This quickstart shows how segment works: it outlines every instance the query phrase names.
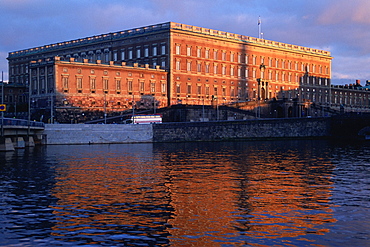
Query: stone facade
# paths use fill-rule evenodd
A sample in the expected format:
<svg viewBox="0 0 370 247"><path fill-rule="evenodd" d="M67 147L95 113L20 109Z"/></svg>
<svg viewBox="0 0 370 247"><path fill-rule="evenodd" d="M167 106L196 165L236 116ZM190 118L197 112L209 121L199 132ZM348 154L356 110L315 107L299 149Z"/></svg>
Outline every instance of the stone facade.
<svg viewBox="0 0 370 247"><path fill-rule="evenodd" d="M102 66L109 65L119 65L123 62L130 66L138 65L154 69L158 66L167 72L166 85L166 91L167 103L162 105L186 104L191 105L223 105L243 102L277 100L296 100L301 108L314 103L319 107L330 107L333 98L331 83L331 54L327 51L262 39L206 28L172 22L168 22L155 25L52 44L25 50L10 52L8 57L10 81L35 87L31 72L33 66L32 61L41 62L51 60L56 56L60 56L60 61L83 63L88 62ZM37 81L40 90L46 92L46 85L55 83L58 78L49 75L42 81ZM163 88L158 87L155 93L156 101L162 102L161 98L157 99L157 94L163 97ZM369 94L366 94L366 101L360 101L368 107ZM88 86L82 89L92 92ZM135 93L140 94L138 85Z"/></svg>
<svg viewBox="0 0 370 247"><path fill-rule="evenodd" d="M167 73L158 66L154 69L147 66L139 66L137 63L132 66L128 66L123 62L119 65L112 62L108 64L103 64L99 61L93 64L86 59L81 62L76 62L73 57L68 61L61 61L59 56L53 59L32 61L29 66L31 82L31 95L32 109L38 109L51 120L51 118L55 118L60 122L70 122L74 123L87 121L96 118L93 112L100 112L106 114L113 115L132 108L141 109L147 109L163 107L167 107Z"/></svg>

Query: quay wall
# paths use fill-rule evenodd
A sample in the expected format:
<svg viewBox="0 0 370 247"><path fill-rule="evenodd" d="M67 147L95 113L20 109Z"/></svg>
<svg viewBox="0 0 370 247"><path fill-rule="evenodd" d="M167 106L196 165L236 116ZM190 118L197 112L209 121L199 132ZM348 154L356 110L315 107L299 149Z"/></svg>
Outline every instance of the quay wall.
<svg viewBox="0 0 370 247"><path fill-rule="evenodd" d="M46 124L44 132L44 144L83 144L126 143L155 142L173 142L196 141L248 140L286 138L322 138L330 136L330 121L326 118L291 118L287 119L273 119L251 120L220 121L210 122L183 122L155 124L141 125L143 124L109 124L105 125L101 124Z"/></svg>
<svg viewBox="0 0 370 247"><path fill-rule="evenodd" d="M151 125L114 124L105 125L101 124L46 124L44 132L45 138L44 144L89 144L122 143L133 143L152 142L153 133Z"/></svg>
<svg viewBox="0 0 370 247"><path fill-rule="evenodd" d="M268 139L285 138L322 138L330 136L330 122L328 118L291 118L287 119L272 119L250 120L231 121L211 122L196 122L174 123L166 123L153 125L153 142L170 142L193 141L209 141L232 140L244 139L247 140Z"/></svg>

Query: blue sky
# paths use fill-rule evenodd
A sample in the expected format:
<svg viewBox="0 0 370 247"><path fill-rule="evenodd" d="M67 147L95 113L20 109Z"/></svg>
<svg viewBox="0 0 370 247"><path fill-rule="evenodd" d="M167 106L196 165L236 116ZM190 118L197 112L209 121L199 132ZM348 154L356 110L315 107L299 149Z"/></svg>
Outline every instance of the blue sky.
<svg viewBox="0 0 370 247"><path fill-rule="evenodd" d="M262 31L266 39L330 51L334 58L332 64L332 75L334 84L353 83L355 79L361 79L363 85L366 80L370 80L370 0L216 0L138 0L134 1L124 0L0 0L0 70L4 72L4 80L7 80L8 71L7 60L8 52L105 33L117 31L170 21L258 37L258 16L262 18Z"/></svg>

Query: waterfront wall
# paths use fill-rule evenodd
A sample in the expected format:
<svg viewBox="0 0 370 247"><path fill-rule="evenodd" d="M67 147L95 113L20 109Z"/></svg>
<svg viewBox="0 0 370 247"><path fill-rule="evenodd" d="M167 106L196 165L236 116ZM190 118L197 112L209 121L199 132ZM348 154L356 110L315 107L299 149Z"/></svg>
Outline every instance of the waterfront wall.
<svg viewBox="0 0 370 247"><path fill-rule="evenodd" d="M130 124L110 124L106 125L98 124L47 124L44 131L45 137L45 144L84 144L107 143L128 143L151 142L172 142L197 141L247 140L267 139L286 138L325 138L331 135L331 128L330 119L326 118L292 118L288 119L274 119L252 120L225 121L205 122L187 122L154 124L150 125Z"/></svg>
<svg viewBox="0 0 370 247"><path fill-rule="evenodd" d="M111 124L107 125L99 124L46 124L44 132L45 136L45 144L75 144L118 143L128 143L151 142L153 137L152 126L150 125Z"/></svg>
<svg viewBox="0 0 370 247"><path fill-rule="evenodd" d="M153 142L169 142L192 141L206 141L229 140L235 140L242 139L251 140L264 139L287 138L322 138L330 136L330 122L328 118L292 118L288 119L274 119L252 120L231 121L211 122L192 122L180 123L168 123L153 125Z"/></svg>

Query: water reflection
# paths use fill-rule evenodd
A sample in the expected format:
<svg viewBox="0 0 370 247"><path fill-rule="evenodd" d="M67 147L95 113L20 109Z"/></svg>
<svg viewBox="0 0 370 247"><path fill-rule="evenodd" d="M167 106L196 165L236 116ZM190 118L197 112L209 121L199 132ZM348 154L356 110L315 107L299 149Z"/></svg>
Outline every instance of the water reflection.
<svg viewBox="0 0 370 247"><path fill-rule="evenodd" d="M350 157L345 149L335 147L324 141L275 141L264 142L181 143L109 145L51 146L0 154L6 162L0 166L1 183L0 192L4 195L0 205L3 231L0 236L0 244L7 245L17 244L50 246L68 243L73 245L172 246L260 246L283 245L303 246L312 245L328 245L333 237L341 237L338 223L343 224L343 217L360 225L365 225L367 221L356 214L356 220L339 209L345 200L354 205L360 205L366 210L370 205L364 199L369 191L369 183L365 181L369 170L363 171L370 154L367 150ZM352 177L362 173L364 180L352 181L346 176L350 162L358 161L358 169L351 167ZM346 180L361 186L357 193L351 190L353 201L347 199L351 184L339 182ZM368 239L365 226L355 233L362 232L361 239Z"/></svg>
<svg viewBox="0 0 370 247"><path fill-rule="evenodd" d="M327 223L335 222L329 201L331 195L332 183L330 179L333 166L330 162L330 153L321 147L312 146L310 142L303 143L299 142L282 142L260 143L244 143L213 143L204 148L190 144L183 144L183 148L163 146L157 145L156 152L162 156L162 163L167 164L170 177L169 187L171 192L172 204L175 210L175 216L169 221L174 228L169 230L171 234L170 238L178 247L184 240L197 243L201 246L211 246L216 241L237 242L246 244L261 243L270 244L274 242L268 239L302 237L308 234L322 234L329 231Z"/></svg>

